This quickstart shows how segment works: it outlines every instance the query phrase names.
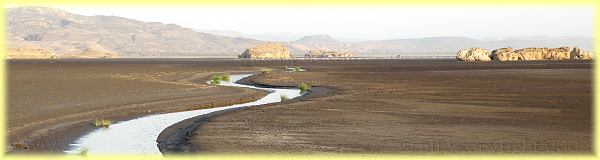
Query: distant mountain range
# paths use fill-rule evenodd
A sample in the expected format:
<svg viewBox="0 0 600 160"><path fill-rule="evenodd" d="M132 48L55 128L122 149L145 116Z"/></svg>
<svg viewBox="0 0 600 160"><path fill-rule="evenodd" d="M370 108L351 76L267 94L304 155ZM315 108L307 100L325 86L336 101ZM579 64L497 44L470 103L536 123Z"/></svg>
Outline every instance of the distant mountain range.
<svg viewBox="0 0 600 160"><path fill-rule="evenodd" d="M120 56L220 56L225 55L234 56L248 48L265 42L247 38L234 38L199 32L173 24L165 24L154 22L145 22L113 16L84 16L52 8L40 7L21 7L6 9L8 47L23 48L41 48L59 54L70 54L79 53L88 48L92 47L101 48L115 52Z"/></svg>
<svg viewBox="0 0 600 160"><path fill-rule="evenodd" d="M251 34L234 31L222 30L216 30L196 29L191 29L198 32L208 33L222 36L233 37L242 37L254 39L263 41L276 42L283 42L294 41L309 35L303 34L281 33L273 33Z"/></svg>
<svg viewBox="0 0 600 160"><path fill-rule="evenodd" d="M346 42L337 40L328 35L274 34L248 34L231 31L207 30L185 28L174 24L165 24L154 22L145 22L114 16L86 16L71 13L57 9L44 7L21 7L6 9L8 47L15 48L38 49L44 49L60 55L65 54L76 54L88 49L116 52L120 57L128 56L236 56L248 48L267 42L279 42L285 45L294 56L304 55L310 50L335 50L355 53L359 56L380 55L388 55L434 53L449 55L454 54L460 50L472 47L481 47L490 50L505 47L512 47L516 49L530 47L547 47L554 48L564 46L576 46L587 51L591 51L593 39L588 37L547 37L549 36L494 38L480 40L463 37L435 37L410 39L381 40L357 42Z"/></svg>

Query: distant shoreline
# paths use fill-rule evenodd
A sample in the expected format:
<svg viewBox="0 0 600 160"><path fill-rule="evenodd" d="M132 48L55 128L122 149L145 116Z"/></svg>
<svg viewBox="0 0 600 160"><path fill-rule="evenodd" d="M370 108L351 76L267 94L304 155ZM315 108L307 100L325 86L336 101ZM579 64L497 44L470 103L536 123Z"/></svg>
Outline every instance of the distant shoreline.
<svg viewBox="0 0 600 160"><path fill-rule="evenodd" d="M453 55L392 55L388 56L367 56L361 57L339 58L318 58L302 57L298 57L286 58L289 59L297 60L308 59L418 59L441 58L454 58L457 56ZM152 56L144 57L126 56L122 56L124 57L119 57L115 59L158 59L162 58L169 59L184 59L188 58L193 59L238 59L237 57L233 56ZM274 60L272 59L251 59L254 60Z"/></svg>

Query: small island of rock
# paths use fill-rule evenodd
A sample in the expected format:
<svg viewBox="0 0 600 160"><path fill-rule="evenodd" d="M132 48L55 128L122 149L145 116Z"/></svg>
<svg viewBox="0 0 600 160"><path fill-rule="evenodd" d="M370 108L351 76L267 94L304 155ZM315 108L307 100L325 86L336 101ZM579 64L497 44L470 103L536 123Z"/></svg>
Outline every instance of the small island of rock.
<svg viewBox="0 0 600 160"><path fill-rule="evenodd" d="M548 48L526 48L515 50L509 47L507 48L502 48L494 50L490 53L485 49L476 47L463 50L459 51L456 56L456 59L460 61L488 61L493 60L506 61L529 60L560 60L579 59L577 60L586 59L593 59L593 52L586 52L582 50L575 46L570 52L570 47Z"/></svg>
<svg viewBox="0 0 600 160"><path fill-rule="evenodd" d="M355 55L354 53L335 51L330 51L314 50L310 50L309 52L305 54L305 57L318 58L325 58L346 57L355 57Z"/></svg>
<svg viewBox="0 0 600 160"><path fill-rule="evenodd" d="M247 58L266 59L273 59L290 58L292 57L287 47L280 43L265 43L248 49L244 52L242 54L238 55L238 58Z"/></svg>

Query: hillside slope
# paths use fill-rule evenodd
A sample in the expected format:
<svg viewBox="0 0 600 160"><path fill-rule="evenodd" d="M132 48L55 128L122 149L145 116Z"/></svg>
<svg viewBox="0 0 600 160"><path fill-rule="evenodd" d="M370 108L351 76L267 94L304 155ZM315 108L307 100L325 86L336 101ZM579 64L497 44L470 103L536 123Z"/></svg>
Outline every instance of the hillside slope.
<svg viewBox="0 0 600 160"><path fill-rule="evenodd" d="M183 56L192 55L196 56L209 55L236 55L248 48L264 42L245 38L233 38L204 33L196 32L188 28L184 28L174 24L164 24L156 22L145 22L114 16L87 16L75 14L52 8L38 7L7 8L7 26L8 46L15 48L38 48L45 49L57 54L79 54L91 46L99 45L107 50L115 52L121 56Z"/></svg>
<svg viewBox="0 0 600 160"><path fill-rule="evenodd" d="M114 16L87 16L70 13L62 10L44 7L20 7L6 9L7 25L7 47L13 48L36 49L43 49L58 55L71 54L79 54L86 50L91 49L105 52L116 53L119 57L170 56L226 56L235 57L247 49L271 41L263 41L242 37L232 38L229 32L221 32L215 31L211 33L223 33L223 35L218 35L200 32L173 24L166 24L155 22L145 22ZM464 37L436 37L405 39L381 40L358 42L342 42L328 35L309 35L293 41L282 42L294 56L301 56L312 50L323 50L349 52L355 53L359 56L411 54L430 53L451 55L463 49L474 47L479 47L491 50L507 47L517 48L540 47L555 48L565 46L572 47L576 46L586 51L592 51L593 47L592 42L594 38L580 37L558 37L538 36L526 37L494 38L481 40ZM289 36L279 37L275 36L274 39L289 39Z"/></svg>

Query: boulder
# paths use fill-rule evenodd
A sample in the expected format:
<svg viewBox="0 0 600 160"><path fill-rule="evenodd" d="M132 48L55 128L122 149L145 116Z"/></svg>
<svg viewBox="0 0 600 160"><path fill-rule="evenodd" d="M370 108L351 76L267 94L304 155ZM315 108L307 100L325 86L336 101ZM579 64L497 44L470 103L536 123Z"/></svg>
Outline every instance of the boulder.
<svg viewBox="0 0 600 160"><path fill-rule="evenodd" d="M249 58L268 59L292 58L290 57L292 57L288 49L283 44L279 43L265 43L248 49L238 56L240 58Z"/></svg>
<svg viewBox="0 0 600 160"><path fill-rule="evenodd" d="M570 59L594 59L593 54L592 52L586 52L580 49L579 49L576 45L570 53Z"/></svg>
<svg viewBox="0 0 600 160"><path fill-rule="evenodd" d="M510 48L505 48L497 49L492 51L492 60L509 61L517 61L519 58L518 54L515 53L513 49L509 47Z"/></svg>
<svg viewBox="0 0 600 160"><path fill-rule="evenodd" d="M569 47L561 47L559 48L550 49L548 48L526 48L515 51L519 57L519 60L560 60L569 59L570 57Z"/></svg>
<svg viewBox="0 0 600 160"><path fill-rule="evenodd" d="M354 53L335 51L330 51L314 50L310 50L309 52L305 54L305 57L319 58L336 57L355 57L355 55Z"/></svg>
<svg viewBox="0 0 600 160"><path fill-rule="evenodd" d="M486 49L474 47L468 49L462 50L457 53L456 59L460 61L490 61L491 59L491 53L489 53Z"/></svg>
<svg viewBox="0 0 600 160"><path fill-rule="evenodd" d="M561 48L549 49L548 55L549 53L550 57L550 58L547 59L554 60L563 60L570 59L570 47L559 47Z"/></svg>
<svg viewBox="0 0 600 160"><path fill-rule="evenodd" d="M547 48L523 48L525 49L520 49L515 51L515 52L518 56L519 60L538 60L549 59L550 57L549 53L548 55L549 49Z"/></svg>
<svg viewBox="0 0 600 160"><path fill-rule="evenodd" d="M43 49L32 49L14 48L6 48L5 59L57 59L58 57L51 52L47 51Z"/></svg>

